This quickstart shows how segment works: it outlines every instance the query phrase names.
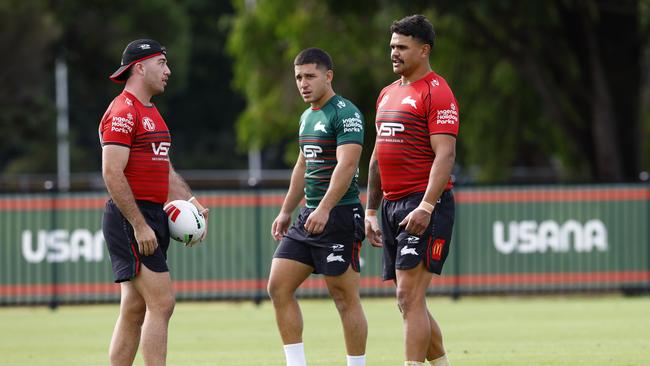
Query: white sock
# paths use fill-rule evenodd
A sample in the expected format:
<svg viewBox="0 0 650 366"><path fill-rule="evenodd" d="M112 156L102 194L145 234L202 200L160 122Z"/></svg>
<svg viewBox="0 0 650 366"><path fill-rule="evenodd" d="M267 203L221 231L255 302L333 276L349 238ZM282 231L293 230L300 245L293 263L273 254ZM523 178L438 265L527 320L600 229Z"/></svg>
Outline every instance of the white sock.
<svg viewBox="0 0 650 366"><path fill-rule="evenodd" d="M295 344L284 345L284 349L286 361L286 366L307 366L304 351L304 343L297 343Z"/></svg>
<svg viewBox="0 0 650 366"><path fill-rule="evenodd" d="M430 364L433 366L450 366L450 364L447 359L446 354L434 360L430 360Z"/></svg>
<svg viewBox="0 0 650 366"><path fill-rule="evenodd" d="M365 366L366 357L365 355L353 356L347 355L347 366Z"/></svg>
<svg viewBox="0 0 650 366"><path fill-rule="evenodd" d="M424 365L424 363L417 361L405 361L404 365L407 366L419 366Z"/></svg>

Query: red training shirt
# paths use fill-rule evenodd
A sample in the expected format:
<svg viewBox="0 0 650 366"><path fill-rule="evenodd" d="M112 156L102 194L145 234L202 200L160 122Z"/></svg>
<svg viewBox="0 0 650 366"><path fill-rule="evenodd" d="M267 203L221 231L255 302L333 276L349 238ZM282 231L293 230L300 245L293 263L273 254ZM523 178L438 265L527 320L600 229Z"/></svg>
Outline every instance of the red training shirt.
<svg viewBox="0 0 650 366"><path fill-rule="evenodd" d="M135 199L163 203L167 201L169 184L169 173L170 165L168 156L171 146L171 137L167 125L155 106L145 107L137 98L127 91L123 92L113 100L106 111L99 125L99 133L102 146L111 144L123 146L130 148L129 159L124 171L125 176L134 195Z"/></svg>
<svg viewBox="0 0 650 366"><path fill-rule="evenodd" d="M389 200L397 200L413 193L426 191L432 164L435 156L430 143L430 134L446 134L457 136L459 125L459 111L457 102L446 81L441 77L432 71L421 79L407 85L401 85L401 79L382 89L377 101L376 126L377 133L376 152L384 197ZM451 179L447 184L446 189L452 189Z"/></svg>

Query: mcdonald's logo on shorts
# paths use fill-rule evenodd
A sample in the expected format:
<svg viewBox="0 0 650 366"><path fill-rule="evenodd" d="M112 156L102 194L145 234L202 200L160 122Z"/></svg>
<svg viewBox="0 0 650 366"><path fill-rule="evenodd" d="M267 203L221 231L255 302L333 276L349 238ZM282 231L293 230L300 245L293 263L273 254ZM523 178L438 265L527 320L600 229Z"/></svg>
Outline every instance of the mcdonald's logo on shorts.
<svg viewBox="0 0 650 366"><path fill-rule="evenodd" d="M441 260L443 249L445 243L445 239L437 238L439 239L435 239L431 247L431 259L437 261Z"/></svg>

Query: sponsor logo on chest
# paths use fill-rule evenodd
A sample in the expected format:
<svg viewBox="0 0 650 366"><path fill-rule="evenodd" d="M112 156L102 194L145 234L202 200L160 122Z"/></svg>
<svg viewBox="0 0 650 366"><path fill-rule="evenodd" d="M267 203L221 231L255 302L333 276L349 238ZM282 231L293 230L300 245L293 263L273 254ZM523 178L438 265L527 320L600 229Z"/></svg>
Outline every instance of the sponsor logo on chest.
<svg viewBox="0 0 650 366"><path fill-rule="evenodd" d="M403 124L402 123L394 122L382 122L379 127L377 132L379 136L393 137L394 136L399 132L403 132L405 128Z"/></svg>
<svg viewBox="0 0 650 366"><path fill-rule="evenodd" d="M148 131L154 131L156 127L156 126L153 120L149 117L146 117L146 116L142 118L142 124L144 129Z"/></svg>
<svg viewBox="0 0 650 366"><path fill-rule="evenodd" d="M172 143L168 142L161 142L157 144L155 143L151 143L152 148L154 155L159 156L167 156Z"/></svg>
<svg viewBox="0 0 650 366"><path fill-rule="evenodd" d="M307 158L315 158L319 155L318 154L322 153L322 149L320 146L316 145L304 145L302 148L304 157Z"/></svg>

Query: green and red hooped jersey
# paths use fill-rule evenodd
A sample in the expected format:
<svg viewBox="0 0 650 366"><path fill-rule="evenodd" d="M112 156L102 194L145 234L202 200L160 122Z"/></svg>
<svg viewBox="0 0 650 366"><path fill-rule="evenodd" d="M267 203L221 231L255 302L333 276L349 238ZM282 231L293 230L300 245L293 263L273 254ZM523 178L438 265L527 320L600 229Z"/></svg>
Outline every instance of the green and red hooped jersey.
<svg viewBox="0 0 650 366"><path fill-rule="evenodd" d="M350 101L335 94L321 109L308 108L300 117L299 140L299 145L306 162L305 181L305 188L306 206L310 208L316 208L328 190L332 175L337 163L336 150L338 146L351 143L363 145L364 133L364 121L363 116L357 107ZM358 168L348 189L337 205L345 205L359 203Z"/></svg>

